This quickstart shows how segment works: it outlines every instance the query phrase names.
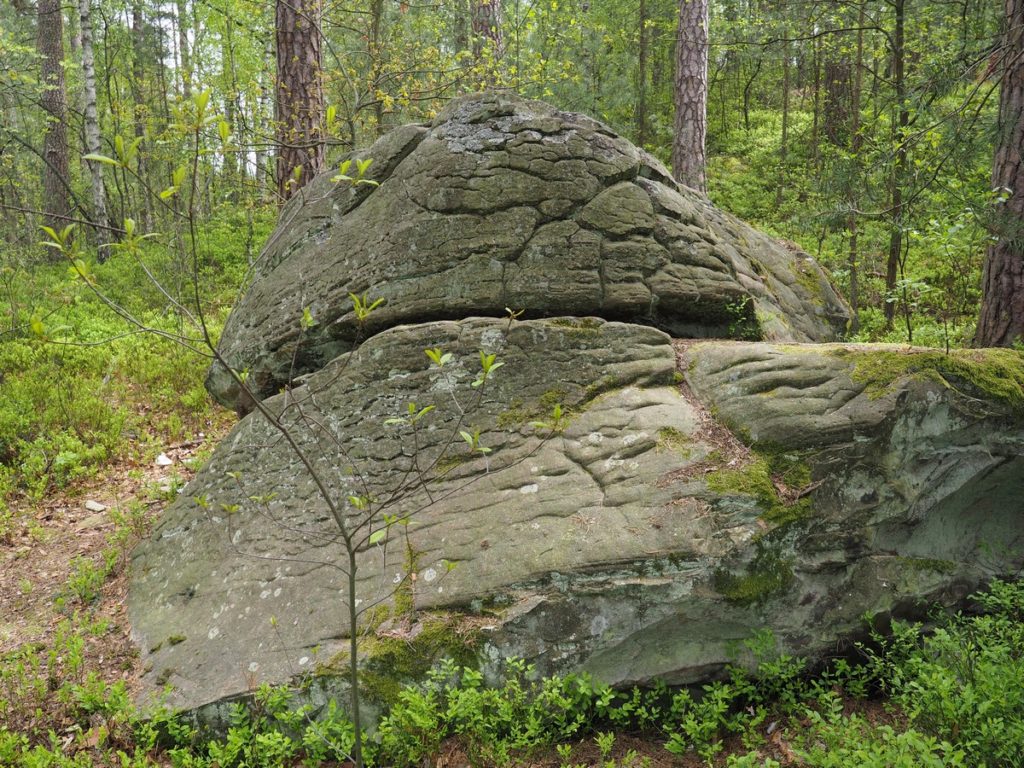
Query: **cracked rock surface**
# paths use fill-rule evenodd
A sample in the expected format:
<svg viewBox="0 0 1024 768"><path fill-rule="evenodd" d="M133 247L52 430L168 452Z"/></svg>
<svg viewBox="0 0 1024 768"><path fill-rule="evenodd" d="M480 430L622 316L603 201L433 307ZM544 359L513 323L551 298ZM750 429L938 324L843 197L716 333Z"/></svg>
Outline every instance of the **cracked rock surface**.
<svg viewBox="0 0 1024 768"><path fill-rule="evenodd" d="M371 709L389 704L401 683L416 682L443 655L476 665L493 679L506 657L521 657L546 674L585 670L612 684L693 683L717 674L755 630L771 629L780 651L814 658L834 653L869 614L901 614L931 600L953 605L990 576L1018 572L1024 559L1024 357L1009 350L935 351L825 343L844 325L847 310L814 262L715 209L701 195L675 185L658 162L596 121L503 94L457 98L432 124L395 129L363 154L378 185L338 185L325 173L288 204L221 339L220 351L286 428L277 431L260 412L244 416L133 556L128 614L145 663L142 698L160 698L218 721L226 702L260 685L304 678L303 694L315 705L341 693L350 627L341 520L355 543L364 701ZM207 380L212 394L241 413L251 410L224 369L214 366ZM359 326L349 293L386 300ZM482 360L492 353L501 365L478 387ZM763 339L759 343L705 339L730 335Z"/></svg>
<svg viewBox="0 0 1024 768"><path fill-rule="evenodd" d="M375 656L389 637L415 650L418 634L442 619L487 673L509 655L524 658L545 674L584 669L611 683L688 683L707 679L729 662L734 645L762 628L772 629L781 650L813 657L827 654L860 626L863 613L898 613L924 600L957 601L986 578L1023 565L1024 423L1014 403L972 384L974 372L1012 371L1012 358L978 356L948 370L926 353L901 352L904 368L892 365L890 348L677 341L650 326L561 317L523 321L477 318L400 326L381 332L267 403L284 421L342 515L356 519L352 496L373 498L378 522L396 520L385 541L362 540L358 556L366 670L408 682L390 656ZM157 696L169 683L171 704L195 709L243 694L255 684L313 674L320 692L336 672L350 629L345 608L344 551L322 492L279 434L256 412L241 420L133 557L129 615L147 667L143 696ZM474 388L482 350L504 363L481 388ZM423 352L438 347L453 355L440 370ZM412 426L408 403L434 408ZM476 433L488 453L473 450L459 432ZM555 403L566 413L559 430L551 429ZM427 645L431 659L452 649Z"/></svg>
<svg viewBox="0 0 1024 768"><path fill-rule="evenodd" d="M784 246L716 208L694 190L679 187L657 160L595 120L507 94L484 94L457 98L429 125L396 128L359 156L373 158L366 177L380 186L336 184L333 171L319 176L289 202L257 265L251 287L230 317L219 347L232 369L249 371L249 385L261 396L272 395L294 378L318 369L362 338L398 324L476 316L503 317L507 307L531 317L586 315L651 325L678 337L736 337L796 341L830 341L845 327L848 311L815 262L805 253ZM206 385L221 403L245 413L250 408L223 367L213 366ZM385 299L363 328L358 327L349 294ZM300 321L307 308L318 323L303 332Z"/></svg>

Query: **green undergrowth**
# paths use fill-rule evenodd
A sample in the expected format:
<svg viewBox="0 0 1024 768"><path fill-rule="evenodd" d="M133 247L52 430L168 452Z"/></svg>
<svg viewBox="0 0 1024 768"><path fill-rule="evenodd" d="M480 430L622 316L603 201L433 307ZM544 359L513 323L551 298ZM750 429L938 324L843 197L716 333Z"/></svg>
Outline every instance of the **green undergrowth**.
<svg viewBox="0 0 1024 768"><path fill-rule="evenodd" d="M679 756L692 756L708 766L871 768L950 766L1012 768L1024 762L1024 583L997 581L972 598L971 612L936 618L936 629L923 635L920 625L889 621L886 634L870 628L871 641L858 645L856 659L838 658L815 672L802 660L781 651L771 632L759 631L735 649L736 660L718 680L697 688L672 689L660 684L647 689L616 690L584 674L543 678L525 661L506 661L501 679L489 685L482 674L449 658L426 672L420 685L403 686L367 741L368 765L407 766L433 764L448 742L455 741L473 765L644 766L661 750ZM91 668L85 648L114 628L78 614L65 621L51 646L35 645L0 657L0 765L12 768L92 766L199 768L274 768L336 765L345 761L355 739L352 726L333 702L317 711L301 701L301 690L260 685L249 701L233 704L226 731L213 735L164 709L143 715L132 708L123 682L106 683ZM610 757L618 734L641 735L654 752ZM575 757L585 744L593 744L602 757L599 763L581 763Z"/></svg>
<svg viewBox="0 0 1024 768"><path fill-rule="evenodd" d="M193 289L182 266L156 241L146 241L143 252L135 255L115 252L105 264L97 264L86 254L91 284L62 264L39 263L0 249L0 405L0 542L9 536L14 522L7 508L17 496L31 501L92 475L105 464L139 448L157 454L166 443L189 439L208 428L217 413L202 384L207 360L166 338L183 335L198 341L168 297L190 301ZM199 287L211 335L216 338L247 265L247 247L225 224L214 221L204 238Z"/></svg>
<svg viewBox="0 0 1024 768"><path fill-rule="evenodd" d="M868 396L879 397L891 391L893 386L905 378L912 377L934 381L946 387L1002 404L1018 415L1024 415L1024 353L1008 349L951 350L948 354L938 350L919 350L851 349L834 350L833 354L850 360L854 365L852 377L855 382L865 384Z"/></svg>

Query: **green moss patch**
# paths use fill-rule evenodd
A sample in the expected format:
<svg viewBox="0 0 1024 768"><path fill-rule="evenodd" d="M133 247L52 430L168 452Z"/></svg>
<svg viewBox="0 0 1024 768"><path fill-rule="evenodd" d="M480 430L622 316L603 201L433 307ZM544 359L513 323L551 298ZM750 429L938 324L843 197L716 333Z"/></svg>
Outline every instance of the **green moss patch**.
<svg viewBox="0 0 1024 768"><path fill-rule="evenodd" d="M933 558L900 557L899 561L901 565L911 570L918 571L923 571L947 574L953 573L956 569L957 565L955 561Z"/></svg>
<svg viewBox="0 0 1024 768"><path fill-rule="evenodd" d="M764 511L760 517L763 521L776 527L806 518L813 512L812 500L808 497L799 497L800 492L809 486L812 480L811 469L801 452L787 452L768 446L762 446L752 451L749 463L734 469L720 469L707 474L706 483L709 490L722 494L746 495L754 498Z"/></svg>
<svg viewBox="0 0 1024 768"><path fill-rule="evenodd" d="M605 322L597 318L593 317L585 317L581 318L571 317L563 317L550 320L550 324L557 327L565 329L570 336L579 337L597 336Z"/></svg>
<svg viewBox="0 0 1024 768"><path fill-rule="evenodd" d="M745 573L738 575L724 568L717 569L714 578L714 587L728 602L739 605L750 605L759 604L788 587L794 577L790 559L784 558L776 551L759 543L757 554Z"/></svg>
<svg viewBox="0 0 1024 768"><path fill-rule="evenodd" d="M477 664L476 647L479 635L473 631L466 631L456 615L423 615L415 630L402 634L370 636L362 641L362 647L367 656L360 673L362 689L372 700L388 705L396 703L402 686L423 679L431 668L443 659L450 658L459 666L475 668Z"/></svg>
<svg viewBox="0 0 1024 768"><path fill-rule="evenodd" d="M525 404L520 398L516 398L511 401L507 409L499 413L495 421L497 428L504 430L518 428L539 420L549 420L556 405L563 405L563 413L568 414L570 409L565 405L569 395L564 389L554 388L544 392L535 403Z"/></svg>
<svg viewBox="0 0 1024 768"><path fill-rule="evenodd" d="M678 455L685 459L691 458L692 454L692 442L687 435L677 429L670 427L663 427L658 429L656 439L656 449L659 451L667 451Z"/></svg>
<svg viewBox="0 0 1024 768"><path fill-rule="evenodd" d="M941 351L919 350L903 351L892 349L847 349L834 350L835 355L848 359L854 364L851 377L855 382L865 384L865 390L870 397L881 397L891 391L896 384L905 379L912 378L935 381L949 388L1004 405L1016 414L1024 415L1024 354L1010 349L955 350L947 354Z"/></svg>

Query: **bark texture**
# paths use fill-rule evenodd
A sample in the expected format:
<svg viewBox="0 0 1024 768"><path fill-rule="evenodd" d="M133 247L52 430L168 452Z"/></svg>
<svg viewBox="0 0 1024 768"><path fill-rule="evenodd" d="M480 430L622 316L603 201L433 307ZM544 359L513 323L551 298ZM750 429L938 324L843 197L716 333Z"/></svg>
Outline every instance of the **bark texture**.
<svg viewBox="0 0 1024 768"><path fill-rule="evenodd" d="M999 114L999 140L993 164L993 188L1007 191L1010 197L1001 205L997 228L998 240L987 250L983 280L983 296L975 344L979 346L1008 346L1024 338L1024 164L1021 159L1024 148L1024 0L1005 0L1006 27L1002 58L1003 72Z"/></svg>
<svg viewBox="0 0 1024 768"><path fill-rule="evenodd" d="M276 110L278 152L276 174L278 192L283 203L325 168L324 120L324 103L322 81L322 0L277 0L275 21L277 52Z"/></svg>
<svg viewBox="0 0 1024 768"><path fill-rule="evenodd" d="M187 4L186 0L176 0L178 42L183 96L185 100L191 99L191 83L192 75L190 49L188 33L189 29Z"/></svg>
<svg viewBox="0 0 1024 768"><path fill-rule="evenodd" d="M92 154L101 154L100 130L97 106L96 80L94 62L91 0L79 0L82 64L84 87L84 135L86 152ZM100 229L108 225L108 218L102 164L96 161L87 161L90 174L90 187L92 202L92 220Z"/></svg>
<svg viewBox="0 0 1024 768"><path fill-rule="evenodd" d="M39 0L38 7L37 49L41 58L41 80L43 87L40 102L47 115L43 143L44 169L43 173L44 209L47 213L46 224L58 230L67 225L67 217L72 213L69 189L69 151L66 128L67 120L67 110L63 63L63 19L59 0Z"/></svg>
<svg viewBox="0 0 1024 768"><path fill-rule="evenodd" d="M503 42L501 28L501 0L471 0L472 8L473 55L475 59L480 59L487 50L490 54L491 58L495 60L500 59L503 47Z"/></svg>
<svg viewBox="0 0 1024 768"><path fill-rule="evenodd" d="M672 153L673 176L681 183L706 192L705 163L706 110L708 74L708 0L681 0L677 33L674 99L675 113L675 131Z"/></svg>

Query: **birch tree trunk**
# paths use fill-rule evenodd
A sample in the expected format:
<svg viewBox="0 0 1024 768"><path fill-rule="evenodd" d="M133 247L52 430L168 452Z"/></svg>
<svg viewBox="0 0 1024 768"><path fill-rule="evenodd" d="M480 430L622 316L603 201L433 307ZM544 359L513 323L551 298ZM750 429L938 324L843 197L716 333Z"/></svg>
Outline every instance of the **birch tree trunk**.
<svg viewBox="0 0 1024 768"><path fill-rule="evenodd" d="M191 82L192 78L190 48L188 30L189 32L188 12L186 0L176 0L177 27L179 56L181 70L180 74L182 83L182 93L185 100L191 99Z"/></svg>
<svg viewBox="0 0 1024 768"><path fill-rule="evenodd" d="M100 129L98 114L93 45L92 13L91 0L79 0L79 8L82 64L84 91L84 135L86 152L90 154L101 154ZM97 225L96 234L99 239L104 233L103 228L109 225L102 162L86 160L90 175L90 186L92 205L92 222ZM101 260L106 256L102 251L100 255Z"/></svg>
<svg viewBox="0 0 1024 768"><path fill-rule="evenodd" d="M681 183L705 192L706 188L705 166L706 110L708 75L708 0L681 0L676 42L674 102L675 110L675 132L672 149L673 176Z"/></svg>

